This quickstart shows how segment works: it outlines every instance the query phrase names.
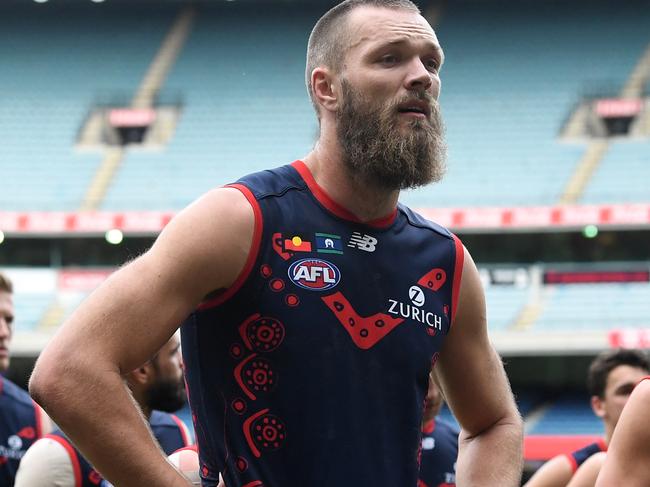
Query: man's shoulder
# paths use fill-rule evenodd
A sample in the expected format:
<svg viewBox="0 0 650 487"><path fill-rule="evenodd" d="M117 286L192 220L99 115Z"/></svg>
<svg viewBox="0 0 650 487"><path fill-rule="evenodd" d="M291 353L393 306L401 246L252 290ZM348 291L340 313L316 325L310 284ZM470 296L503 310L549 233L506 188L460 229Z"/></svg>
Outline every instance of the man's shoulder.
<svg viewBox="0 0 650 487"><path fill-rule="evenodd" d="M29 394L23 389L18 386L8 379L2 376L2 381L0 397L4 397L5 399L25 406L32 409L34 408L34 404Z"/></svg>
<svg viewBox="0 0 650 487"><path fill-rule="evenodd" d="M230 185L236 187L240 185L244 186L253 193L254 196L259 199L270 196L279 196L284 194L291 189L305 189L307 185L300 175L299 169L303 163L298 161L289 164L248 174L242 177L234 183Z"/></svg>
<svg viewBox="0 0 650 487"><path fill-rule="evenodd" d="M152 427L163 427L167 426L172 427L178 427L177 417L173 414L157 410L152 410L150 417L149 422Z"/></svg>
<svg viewBox="0 0 650 487"><path fill-rule="evenodd" d="M407 220L410 225L416 227L427 230L446 238L453 240L453 234L446 228L426 218L402 203L398 203L398 210Z"/></svg>

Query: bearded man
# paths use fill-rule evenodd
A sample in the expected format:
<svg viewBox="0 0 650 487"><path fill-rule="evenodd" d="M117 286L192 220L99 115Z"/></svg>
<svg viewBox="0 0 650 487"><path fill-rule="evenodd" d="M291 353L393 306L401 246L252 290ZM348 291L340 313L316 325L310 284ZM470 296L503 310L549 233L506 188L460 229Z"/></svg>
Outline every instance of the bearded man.
<svg viewBox="0 0 650 487"><path fill-rule="evenodd" d="M400 189L423 185L441 178L445 151L437 102L443 53L433 29L409 0L346 0L327 12L314 27L308 44L306 81L320 124L320 138L311 153L293 164L244 177L237 183L210 192L178 215L165 229L149 252L114 274L73 315L42 354L31 381L31 392L94 464L116 486L186 486L190 484L161 457L119 379L120 372L135 367L167 339L182 319L182 348L200 458L202 486L217 486L221 472L227 486L416 486L422 410L432 367L461 428L456 476L459 485L519 486L522 463L522 426L502 364L488 340L484 297L475 264L457 237L398 203Z"/></svg>
<svg viewBox="0 0 650 487"><path fill-rule="evenodd" d="M154 357L141 366L127 374L124 379L144 417L148 421L151 431L160 449L167 455L190 445L191 441L190 433L183 421L172 413L184 406L186 398L181 362L180 343L176 333L158 352ZM25 454L16 475L15 487L111 487L59 429L32 444Z"/></svg>

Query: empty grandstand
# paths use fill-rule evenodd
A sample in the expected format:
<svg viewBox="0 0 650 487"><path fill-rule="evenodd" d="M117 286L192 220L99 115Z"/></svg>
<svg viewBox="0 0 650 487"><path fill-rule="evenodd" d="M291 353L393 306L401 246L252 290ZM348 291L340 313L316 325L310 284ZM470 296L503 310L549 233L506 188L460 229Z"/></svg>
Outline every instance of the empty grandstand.
<svg viewBox="0 0 650 487"><path fill-rule="evenodd" d="M146 249L175 213L208 190L236 180L240 175L291 162L305 155L315 143L319 128L304 86L305 45L313 22L333 0L164 1L108 0L102 3L79 0L40 2L6 0L0 3L0 133L0 267L16 281L16 333L13 353L20 358L14 373L23 379L45 343L82 300L120 264ZM588 359L603 349L619 346L650 348L650 66L650 4L647 0L550 2L492 0L418 1L435 26L446 54L441 101L449 149L448 174L440 184L403 194L403 201L460 235L477 261L486 292L491 339L502 353L531 435L601 435L600 425L591 412L582 381ZM120 231L113 245L103 239L108 230Z"/></svg>

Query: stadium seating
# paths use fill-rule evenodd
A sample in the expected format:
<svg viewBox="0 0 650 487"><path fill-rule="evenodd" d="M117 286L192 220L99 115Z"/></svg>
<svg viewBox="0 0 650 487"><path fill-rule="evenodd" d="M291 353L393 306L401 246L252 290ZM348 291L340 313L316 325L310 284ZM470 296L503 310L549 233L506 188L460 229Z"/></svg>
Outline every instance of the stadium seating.
<svg viewBox="0 0 650 487"><path fill-rule="evenodd" d="M554 400L543 415L529 431L530 434L573 434L577 435L588 434L603 434L603 428L601 420L594 415L590 405L589 397L585 395L580 395L568 393Z"/></svg>
<svg viewBox="0 0 650 487"><path fill-rule="evenodd" d="M0 127L3 141L0 145L1 179L7 182L0 193L0 209L5 210L76 210L103 155L99 153L83 153L75 150L75 137L88 111L99 96L132 95L158 47L175 11L168 8L146 9L135 7L126 16L120 7L109 5L96 5L86 2L68 6L11 1L0 5L0 57L3 61L2 78L3 94L0 98Z"/></svg>
<svg viewBox="0 0 650 487"><path fill-rule="evenodd" d="M540 9L525 3L510 6L498 17L485 15L492 5L464 4L462 10L449 6L437 28L448 59L443 71L442 107L448 128L449 171L445 180L437 186L405 194L404 201L416 207L539 205L556 203L585 147L560 143L556 136L574 104L592 84L621 88L647 43L647 25L632 6L580 5L569 4ZM106 209L179 209L207 190L233 180L244 173L289 162L309 151L318 129L303 83L305 45L310 27L319 10L305 9L288 16L281 8L246 10L240 6L202 5L193 30L163 90L182 94L184 102L176 135L164 151L129 151L102 207ZM178 10L169 5L150 11L134 5L127 16L111 5L67 5L64 15L52 16L53 5L0 6L0 28L8 41L0 44L0 54L7 69L2 83L16 96L0 98L0 124L5 139L0 151L4 176L15 182L0 195L2 209L76 209L102 156L75 152L74 139L86 114L99 94L133 94ZM610 152L584 198L585 202L637 201L648 199L639 177L631 182L627 174L647 174L647 144L619 143ZM627 27L615 36L602 36L612 16ZM52 39L42 50L42 38Z"/></svg>
<svg viewBox="0 0 650 487"><path fill-rule="evenodd" d="M16 293L14 301L14 308L16 319L15 331L18 333L36 331L37 327L46 311L54 298L54 295L49 293Z"/></svg>
<svg viewBox="0 0 650 487"><path fill-rule="evenodd" d="M408 194L405 200L415 206L530 206L556 203L584 149L582 144L569 145L557 140L563 122L583 92L603 83L619 91L649 42L646 18L638 15L633 7L567 3L543 7L526 5L524 1L520 7L510 4L495 16L491 4L464 9L462 13L451 10L443 18L438 29L438 35L446 51L447 60L442 72L443 85L441 102L448 129L449 157L448 175L441 184ZM616 202L629 183L629 173L622 171L615 176L616 188L599 201ZM626 26L616 36L604 35L612 18ZM646 202L649 194L636 190L623 201L641 197ZM644 148L638 145L628 150L639 160ZM612 175L610 170L603 180Z"/></svg>
<svg viewBox="0 0 650 487"><path fill-rule="evenodd" d="M620 141L612 143L608 152L583 195L582 202L588 204L594 204L613 201L624 203L646 202L650 200L650 187L648 183L650 179L650 143L646 141Z"/></svg>
<svg viewBox="0 0 650 487"><path fill-rule="evenodd" d="M519 313L525 305L527 301L529 292L528 288L518 288L514 286L490 286L485 289L489 325L490 331L504 331L513 325Z"/></svg>
<svg viewBox="0 0 650 487"><path fill-rule="evenodd" d="M607 330L619 328L634 327L645 328L648 324L648 316L650 316L650 285L645 283L614 284L586 284L556 285L552 286L551 298L535 325L536 330L574 330L578 332L582 330Z"/></svg>
<svg viewBox="0 0 650 487"><path fill-rule="evenodd" d="M291 18L276 11L261 8L244 17L237 11L202 6L193 31L165 87L170 92L182 92L185 100L178 129L170 145L161 153L130 152L103 206L108 209L140 209L181 208L207 190L237 180L242 174L288 163L306 154L311 148L317 129L316 120L304 88L304 69L305 47L313 18L309 14L292 13ZM242 31L251 33L242 37Z"/></svg>

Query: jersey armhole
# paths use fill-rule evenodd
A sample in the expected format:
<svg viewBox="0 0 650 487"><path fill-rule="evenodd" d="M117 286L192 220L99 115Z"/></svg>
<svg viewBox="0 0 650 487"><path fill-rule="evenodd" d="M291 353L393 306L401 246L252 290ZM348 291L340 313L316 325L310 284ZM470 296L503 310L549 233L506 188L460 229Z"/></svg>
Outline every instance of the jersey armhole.
<svg viewBox="0 0 650 487"><path fill-rule="evenodd" d="M180 418L173 414L170 414L171 418L176 424L180 432L181 438L182 438L183 448L190 446L192 444L190 440L189 430L185 424Z"/></svg>
<svg viewBox="0 0 650 487"><path fill-rule="evenodd" d="M236 189L244 195L252 207L254 215L254 230L250 249L244 266L233 284L222 293L215 297L202 303L198 307L199 310L204 310L215 307L224 303L239 291L250 274L258 255L261 244L261 240L263 228L263 216L258 202L248 187L241 184L231 184L224 187Z"/></svg>
<svg viewBox="0 0 650 487"><path fill-rule="evenodd" d="M570 466L572 470L572 475L573 473L574 475L578 468L578 465L576 459L570 454L564 454L564 455L567 459L569 462Z"/></svg>
<svg viewBox="0 0 650 487"><path fill-rule="evenodd" d="M51 435L49 434L44 436L44 437L55 441L64 447L70 459L72 464L75 481L75 487L82 487L81 468L78 456L76 451L69 441L61 437L56 435Z"/></svg>
<svg viewBox="0 0 650 487"><path fill-rule="evenodd" d="M450 326L453 325L456 316L456 312L458 305L459 295L464 263L464 247L460 239L454 234L452 234L454 242L455 251L454 274L452 288L452 299Z"/></svg>

